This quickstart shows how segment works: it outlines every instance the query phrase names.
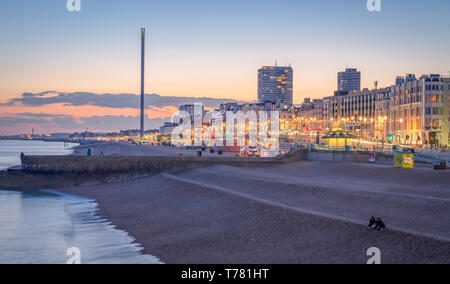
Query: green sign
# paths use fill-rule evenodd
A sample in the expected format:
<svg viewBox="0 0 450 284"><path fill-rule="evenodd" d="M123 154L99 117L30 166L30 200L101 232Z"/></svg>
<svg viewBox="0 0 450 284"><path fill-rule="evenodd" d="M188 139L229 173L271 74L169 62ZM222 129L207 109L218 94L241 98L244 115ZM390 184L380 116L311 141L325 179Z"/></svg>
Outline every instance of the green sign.
<svg viewBox="0 0 450 284"><path fill-rule="evenodd" d="M394 167L397 168L402 168L403 166L403 155L401 154L394 154Z"/></svg>

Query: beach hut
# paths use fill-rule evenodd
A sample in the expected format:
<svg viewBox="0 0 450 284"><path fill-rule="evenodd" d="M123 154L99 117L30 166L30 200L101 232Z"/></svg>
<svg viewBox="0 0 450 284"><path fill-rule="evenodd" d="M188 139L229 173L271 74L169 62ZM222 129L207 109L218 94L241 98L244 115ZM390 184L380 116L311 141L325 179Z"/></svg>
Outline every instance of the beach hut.
<svg viewBox="0 0 450 284"><path fill-rule="evenodd" d="M240 157L262 157L262 154L264 150L262 146L258 145L259 146L249 146L245 145L240 151Z"/></svg>
<svg viewBox="0 0 450 284"><path fill-rule="evenodd" d="M259 145L255 148L256 156L261 157L262 157L263 147L260 145Z"/></svg>
<svg viewBox="0 0 450 284"><path fill-rule="evenodd" d="M248 156L250 149L246 144L240 151L240 155L238 156L243 157L248 157Z"/></svg>

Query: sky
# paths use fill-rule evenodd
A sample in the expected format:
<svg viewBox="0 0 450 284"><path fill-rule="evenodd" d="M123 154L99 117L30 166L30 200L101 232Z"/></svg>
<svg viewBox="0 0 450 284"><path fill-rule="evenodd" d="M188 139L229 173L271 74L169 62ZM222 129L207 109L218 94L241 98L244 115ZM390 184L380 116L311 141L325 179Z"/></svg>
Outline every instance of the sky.
<svg viewBox="0 0 450 284"><path fill-rule="evenodd" d="M28 133L34 128L36 133L62 132L78 130L113 131L122 128L138 128L139 98L135 95L140 92L140 27L147 28L146 93L152 98L165 102L158 105L147 105L147 128L156 127L182 103L189 103L199 98L214 98L209 103L211 108L227 100L254 101L257 97L257 69L265 65L291 65L294 70L294 103L301 103L305 97L320 98L333 95L337 82L336 73L350 67L358 68L362 73L362 87L372 88L375 80L379 80L379 87L392 85L396 76L408 73L423 74L435 73L448 75L450 71L450 0L381 0L382 12L369 12L366 7L367 0L112 0L81 0L81 12L69 12L66 8L66 0L1 0L0 5L0 135ZM124 97L133 102L125 107L118 104L110 105L109 101L120 102ZM81 95L84 99L80 104L76 100Z"/></svg>

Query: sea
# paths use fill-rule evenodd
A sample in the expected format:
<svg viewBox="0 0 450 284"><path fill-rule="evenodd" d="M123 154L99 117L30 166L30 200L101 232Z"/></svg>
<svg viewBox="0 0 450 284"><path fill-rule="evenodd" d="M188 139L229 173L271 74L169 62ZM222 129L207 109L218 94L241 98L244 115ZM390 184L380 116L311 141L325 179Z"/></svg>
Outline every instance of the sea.
<svg viewBox="0 0 450 284"><path fill-rule="evenodd" d="M99 215L98 204L93 200L79 196L60 193L49 189L44 189L37 191L13 191L0 189L0 264L124 264L158 264L162 263L157 257L142 253L142 247L126 232L115 228L113 224ZM69 144L69 147L65 147L63 142L25 141L0 141L0 170L5 170L10 167L20 165L20 152L29 155L70 155L77 144Z"/></svg>

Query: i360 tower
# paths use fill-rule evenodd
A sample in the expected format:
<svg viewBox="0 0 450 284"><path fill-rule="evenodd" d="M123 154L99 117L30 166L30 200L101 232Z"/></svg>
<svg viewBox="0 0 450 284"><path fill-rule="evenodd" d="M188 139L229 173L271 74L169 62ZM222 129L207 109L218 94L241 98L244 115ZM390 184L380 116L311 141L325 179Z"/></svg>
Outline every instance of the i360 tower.
<svg viewBox="0 0 450 284"><path fill-rule="evenodd" d="M145 28L141 28L141 105L140 126L140 137L143 138L144 134L144 92L145 94L144 87L145 67Z"/></svg>

